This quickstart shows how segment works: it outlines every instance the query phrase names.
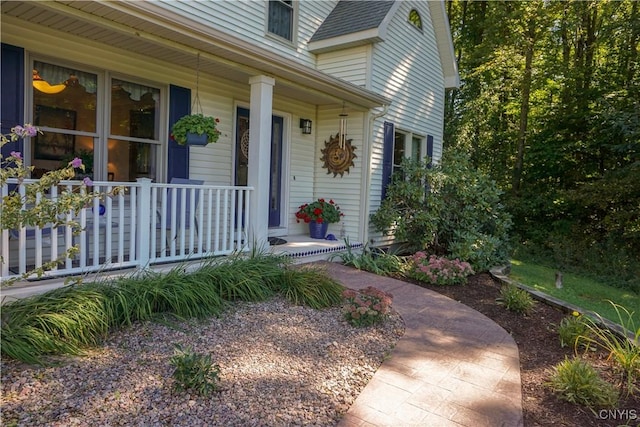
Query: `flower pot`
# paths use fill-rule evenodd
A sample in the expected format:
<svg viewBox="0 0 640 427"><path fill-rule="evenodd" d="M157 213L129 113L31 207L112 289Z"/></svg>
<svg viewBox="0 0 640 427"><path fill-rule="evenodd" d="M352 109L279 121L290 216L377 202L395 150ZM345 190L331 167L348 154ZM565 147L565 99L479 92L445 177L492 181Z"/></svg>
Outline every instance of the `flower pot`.
<svg viewBox="0 0 640 427"><path fill-rule="evenodd" d="M203 134L187 133L187 145L206 146L208 143L208 134L205 133Z"/></svg>
<svg viewBox="0 0 640 427"><path fill-rule="evenodd" d="M325 222L319 223L313 221L309 223L309 229L310 237L316 239L324 239L327 233L329 223Z"/></svg>

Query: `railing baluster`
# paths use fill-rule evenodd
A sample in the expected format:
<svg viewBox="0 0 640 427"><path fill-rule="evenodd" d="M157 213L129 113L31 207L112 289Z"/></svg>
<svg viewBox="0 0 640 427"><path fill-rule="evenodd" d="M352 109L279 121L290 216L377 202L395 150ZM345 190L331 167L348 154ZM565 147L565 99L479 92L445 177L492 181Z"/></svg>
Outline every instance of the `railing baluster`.
<svg viewBox="0 0 640 427"><path fill-rule="evenodd" d="M248 208L250 189L245 187L155 183L148 183L146 201L141 200L145 191L141 183L94 182L93 192L111 193L116 186L124 186L126 190L103 200L94 199L86 208L60 216L65 222L75 221L81 226L77 236L69 225L56 228L50 222L41 229L37 227L21 227L13 231L0 229L0 247L2 259L0 263L0 279L15 277L47 262L56 260L74 245L78 246L78 253L45 271L45 277L84 273L118 267L130 267L156 263L201 258L205 256L228 254L236 250L247 250L245 229L249 221ZM53 201L60 199L63 192L87 192L80 181L63 181L37 197L36 204L48 197ZM28 179L21 183L9 180L0 190L2 196L9 196L10 185L16 185L16 191L24 197L27 184L37 181ZM100 215L101 203L105 212Z"/></svg>

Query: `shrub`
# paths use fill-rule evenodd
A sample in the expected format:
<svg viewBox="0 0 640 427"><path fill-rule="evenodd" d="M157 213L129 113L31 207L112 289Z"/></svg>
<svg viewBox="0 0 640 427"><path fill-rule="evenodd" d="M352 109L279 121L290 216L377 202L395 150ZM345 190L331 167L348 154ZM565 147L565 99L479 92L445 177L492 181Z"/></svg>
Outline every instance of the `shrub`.
<svg viewBox="0 0 640 427"><path fill-rule="evenodd" d="M391 307L392 301L392 295L370 286L362 290L357 291L351 290L344 290L343 295L346 301L343 310L346 319L354 326L369 326L383 321L387 317Z"/></svg>
<svg viewBox="0 0 640 427"><path fill-rule="evenodd" d="M430 168L426 163L408 159L403 161L400 172L394 175L387 189L386 197L379 208L371 217L371 222L378 231L394 235L398 242L406 242L411 252L426 250L434 253L467 260L477 272L507 262L510 252L509 232L511 227L511 220L500 200L501 194L496 183L473 167L463 155L452 151L447 151L440 165Z"/></svg>
<svg viewBox="0 0 640 427"><path fill-rule="evenodd" d="M177 391L192 390L201 395L206 396L217 389L217 385L220 369L218 365L213 365L210 354L203 354L195 353L190 349L183 349L180 345L176 345L174 355L170 360L170 364L175 368L172 375L175 381L174 387Z"/></svg>
<svg viewBox="0 0 640 427"><path fill-rule="evenodd" d="M522 314L527 314L533 309L535 302L528 292L513 285L507 285L502 287L500 294L500 298L497 299L498 303L504 305L509 310Z"/></svg>
<svg viewBox="0 0 640 427"><path fill-rule="evenodd" d="M433 255L428 258L425 252L417 252L412 258L413 268L408 272L409 276L424 282L440 285L448 285L465 284L467 276L475 273L469 263L458 260L460 259L451 260Z"/></svg>
<svg viewBox="0 0 640 427"><path fill-rule="evenodd" d="M614 407L617 402L617 394L615 388L610 384L603 380L595 369L585 361L579 358L570 359L566 359L554 367L548 385L554 393L558 394L559 398L568 401L572 403L584 405L590 408L609 408Z"/></svg>
<svg viewBox="0 0 640 427"><path fill-rule="evenodd" d="M76 157L59 169L47 172L37 181L23 184L24 193L19 187L11 185L7 194L1 197L0 210L0 231L5 230L18 229L22 227L53 228L69 227L74 235L81 231L80 223L73 219L68 219L68 212L78 212L94 200L117 194L123 189L117 186L108 194L88 190L94 184L87 176L74 191L63 186L57 197L46 197L52 188L64 180L73 179L78 170L85 171L86 166L80 158ZM0 187L5 185L11 179L17 179L19 183L31 176L34 166L25 167L22 153L13 151L5 158L0 152ZM1 286L8 286L21 279L27 279L34 275L40 277L66 259L71 258L78 252L78 246L72 245L56 258L15 277L4 281ZM11 142L28 137L34 137L41 133L39 129L29 124L22 126L14 126L9 134L0 134L0 148Z"/></svg>

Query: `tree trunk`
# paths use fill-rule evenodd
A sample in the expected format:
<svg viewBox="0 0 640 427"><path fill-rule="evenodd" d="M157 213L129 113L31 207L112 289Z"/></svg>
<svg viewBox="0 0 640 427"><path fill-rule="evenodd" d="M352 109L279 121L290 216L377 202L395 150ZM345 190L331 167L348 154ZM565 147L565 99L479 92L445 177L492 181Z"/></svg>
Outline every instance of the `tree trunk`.
<svg viewBox="0 0 640 427"><path fill-rule="evenodd" d="M517 196L520 190L522 174L525 146L526 146L529 108L530 94L532 79L532 67L536 35L535 24L536 26L535 18L531 16L528 26L527 36L528 40L525 56L525 66L521 91L521 96L522 100L521 104L518 136L517 151L513 173L512 186L512 195Z"/></svg>

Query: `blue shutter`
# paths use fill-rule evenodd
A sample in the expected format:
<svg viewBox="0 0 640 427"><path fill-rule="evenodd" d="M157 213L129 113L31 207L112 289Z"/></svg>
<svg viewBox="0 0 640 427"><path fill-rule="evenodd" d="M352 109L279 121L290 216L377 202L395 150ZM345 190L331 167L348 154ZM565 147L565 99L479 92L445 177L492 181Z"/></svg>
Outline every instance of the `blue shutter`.
<svg viewBox="0 0 640 427"><path fill-rule="evenodd" d="M167 182L170 182L172 178L189 178L189 147L186 145L180 145L170 137L172 126L178 119L191 113L191 89L170 85L169 120L168 164L167 171Z"/></svg>
<svg viewBox="0 0 640 427"><path fill-rule="evenodd" d="M386 197L386 193L387 187L391 181L393 165L394 137L394 123L384 121L383 159L382 168L382 187L381 198L383 201Z"/></svg>
<svg viewBox="0 0 640 427"><path fill-rule="evenodd" d="M1 43L0 74L2 77L0 85L1 100L0 107L0 114L1 132L5 134L9 133L11 128L19 124L24 124L23 110L24 108L24 50L23 48ZM7 157L13 151L24 152L24 147L23 140L21 139L15 142L9 142L2 147L2 156Z"/></svg>
<svg viewBox="0 0 640 427"><path fill-rule="evenodd" d="M432 135L427 135L427 157L429 158L429 162L427 165L428 169L432 167L433 159L433 143L434 139Z"/></svg>
<svg viewBox="0 0 640 427"><path fill-rule="evenodd" d="M429 158L429 162L426 167L429 169L431 169L433 165L432 159L433 157L433 141L434 139L432 135L427 135L427 157ZM430 183L428 179L428 177L425 181L425 193L427 196L430 192Z"/></svg>

